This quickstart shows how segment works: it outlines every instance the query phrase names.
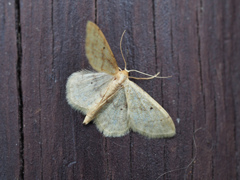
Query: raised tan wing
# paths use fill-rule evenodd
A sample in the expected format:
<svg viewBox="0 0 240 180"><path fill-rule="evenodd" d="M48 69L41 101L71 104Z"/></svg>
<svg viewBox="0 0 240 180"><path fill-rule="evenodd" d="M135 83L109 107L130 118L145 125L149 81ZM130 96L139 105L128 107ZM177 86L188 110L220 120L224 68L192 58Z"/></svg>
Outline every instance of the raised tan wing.
<svg viewBox="0 0 240 180"><path fill-rule="evenodd" d="M154 99L138 86L130 80L126 80L124 84L126 96L128 107L128 119L130 124L130 128L134 131L146 136L150 138L156 138L171 137L175 135L175 126L170 116L169 115Z"/></svg>
<svg viewBox="0 0 240 180"><path fill-rule="evenodd" d="M116 93L114 97L105 104L96 117L94 121L99 131L103 133L105 136L110 137L117 137L122 136L128 133L129 131L129 125L127 117L127 106L125 93L124 89L120 88Z"/></svg>
<svg viewBox="0 0 240 180"><path fill-rule="evenodd" d="M105 37L100 29L97 25L92 22L88 21L86 31L86 43L85 45L86 55L89 61L89 62L94 69L99 72L104 72L109 74L114 75L119 71L117 63L108 43Z"/></svg>
<svg viewBox="0 0 240 180"><path fill-rule="evenodd" d="M74 109L79 110L86 114L90 108L99 102L106 91L107 87L113 78L113 76L111 76L105 73L100 73L83 70L83 71L73 73L68 79L66 87L67 96L67 100L68 102Z"/></svg>

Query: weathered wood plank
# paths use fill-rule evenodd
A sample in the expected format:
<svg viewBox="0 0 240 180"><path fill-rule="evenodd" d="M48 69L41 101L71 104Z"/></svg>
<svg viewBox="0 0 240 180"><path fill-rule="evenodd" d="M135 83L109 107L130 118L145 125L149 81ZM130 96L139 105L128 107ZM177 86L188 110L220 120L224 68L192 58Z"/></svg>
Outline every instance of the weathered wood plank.
<svg viewBox="0 0 240 180"><path fill-rule="evenodd" d="M11 1L1 3L0 30L0 86L2 90L0 94L0 117L1 121L0 130L0 179L158 179L181 179L185 176L189 179L239 179L240 119L240 87L239 83L240 75L240 32L240 4L238 0L226 1L216 0L210 1L204 0L194 1L180 0L144 1L126 0L114 1L76 1L53 2L24 0L20 2L22 49L22 58L17 47L17 34L16 24L19 20L16 13L18 9ZM65 86L68 76L72 73L84 68L91 69L85 56L85 29L87 20L95 21L103 31L111 47L120 67L124 67L119 48L119 41L123 30L127 30L123 40L123 51L128 64L128 69L135 69L152 74L160 71L162 76L174 75L168 79L155 79L147 81L134 81L160 103L169 113L175 122L177 133L175 137L170 139L148 139L136 133L132 133L120 138L106 138L99 133L93 124L82 126L84 116L72 109L67 103L65 97ZM186 167L192 159L196 151L192 138L195 130L202 128L195 135L197 147L197 158L187 171L179 171L168 173L163 177L159 176L165 172ZM21 153L20 140L24 141L24 154ZM20 102L23 97L23 110ZM20 159L24 155L24 164ZM21 72L16 70L21 65ZM133 76L142 76L134 73ZM18 85L19 79L22 86ZM20 165L25 165L23 170Z"/></svg>
<svg viewBox="0 0 240 180"><path fill-rule="evenodd" d="M21 158L21 145L20 141L21 135L20 130L21 124L21 120L19 112L19 104L20 106L19 98L18 75L19 75L17 70L18 62L17 35L17 23L16 19L18 15L18 13L15 8L15 1L12 0L8 1L1 1L0 6L0 87L1 91L0 96L0 156L0 179L18 179L21 175L21 167L22 163Z"/></svg>
<svg viewBox="0 0 240 180"><path fill-rule="evenodd" d="M200 12L200 26L199 30L200 34L201 42L200 46L202 59L202 70L203 87L205 98L206 119L207 127L213 136L212 175L215 179L236 179L236 162L234 156L235 153L234 132L235 123L233 110L233 101L232 90L227 86L231 86L229 63L229 59L234 58L231 46L232 36L231 38L232 31L230 26L229 28L229 22L231 25L231 13L235 13L230 9L236 5L223 1L202 1Z"/></svg>
<svg viewBox="0 0 240 180"><path fill-rule="evenodd" d="M103 175L104 167L98 162L103 162L101 149L103 145L99 144L103 138L99 132L94 128L84 128L82 125L82 117L79 113L75 113L67 103L65 96L65 86L68 76L75 71L79 70L86 60L84 50L85 29L86 21L95 15L94 1L83 1L73 3L69 1L60 2L42 1L30 1L24 0L21 5L21 9L23 52L23 65L22 69L23 75L23 87L24 107L23 111L24 115L25 157L25 170L24 174L26 179L45 179L50 177L56 179L71 179L74 177L77 179L94 179L98 178L103 179Z"/></svg>
<svg viewBox="0 0 240 180"><path fill-rule="evenodd" d="M163 92L163 104L171 107L170 111L176 123L177 135L173 140L169 140L168 142L173 143L170 147L166 147L166 152L169 151L165 167L167 171L186 167L191 161L193 157L193 152L194 150L192 138L194 133L194 124L203 118L203 102L201 92L201 85L199 75L200 70L198 58L197 35L196 9L195 4L182 0L184 1L178 1L166 2L163 4L159 3L156 6L156 25L157 41L159 45L158 50L158 55L161 65L162 72L172 73L173 77L168 81L164 81L162 86ZM175 172L167 175L168 178L173 179L183 178L185 176L191 176L192 169L188 168L187 175L184 170ZM158 24L162 27L157 30Z"/></svg>
<svg viewBox="0 0 240 180"><path fill-rule="evenodd" d="M22 76L23 98L24 135L24 160L25 164L24 171L24 178L29 179L35 178L36 179L43 179L45 173L44 169L51 171L50 166L46 167L45 161L53 160L58 165L60 164L58 159L55 159L55 154L48 153L53 157L44 159L44 152L50 150L51 146L46 148L47 141L52 141L52 146L57 142L53 135L44 131L45 128L49 128L50 133L51 127L44 127L44 121L49 121L49 125L54 122L53 118L44 117L46 112L50 115L54 112L50 112L54 106L46 103L44 98L48 98L50 102L55 95L53 92L51 97L47 94L43 93L45 87L48 82L51 86L47 87L49 91L53 90L53 86L51 83L51 79L52 72L48 73L52 59L52 43L51 20L51 2L43 4L43 1L30 1L26 0L21 2L21 16L22 38L22 47L23 52L22 57ZM49 76L49 79L44 79L45 75ZM48 139L44 139L44 135L48 135ZM52 168L56 167L54 163L52 163Z"/></svg>
<svg viewBox="0 0 240 180"><path fill-rule="evenodd" d="M230 77L226 80L231 82L230 87L226 87L231 89L234 103L233 107L227 107L234 109L234 119L235 123L234 132L234 143L236 147L236 151L232 156L236 161L236 179L240 179L240 110L239 112L240 106L240 85L239 81L240 77L240 60L239 62L240 53L239 48L240 50L240 32L239 34L240 27L240 23L239 19L240 15L240 5L239 1L235 0L230 4L231 10L229 11L233 14L229 15L230 19L226 22L230 21L231 23L228 24L230 25L229 29L225 31L231 31L231 40L229 44L230 48L228 49L230 50L229 55L229 59L225 59L227 60L225 61L229 63L230 73Z"/></svg>

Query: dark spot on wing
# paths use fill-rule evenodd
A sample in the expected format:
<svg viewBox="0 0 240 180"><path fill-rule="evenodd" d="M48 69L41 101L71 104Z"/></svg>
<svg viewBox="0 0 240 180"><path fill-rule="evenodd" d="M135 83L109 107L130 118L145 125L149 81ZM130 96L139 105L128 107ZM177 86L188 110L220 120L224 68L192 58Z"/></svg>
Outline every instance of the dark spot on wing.
<svg viewBox="0 0 240 180"><path fill-rule="evenodd" d="M150 110L154 109L152 108L154 107L150 107Z"/></svg>
<svg viewBox="0 0 240 180"><path fill-rule="evenodd" d="M105 47L102 48L105 49Z"/></svg>

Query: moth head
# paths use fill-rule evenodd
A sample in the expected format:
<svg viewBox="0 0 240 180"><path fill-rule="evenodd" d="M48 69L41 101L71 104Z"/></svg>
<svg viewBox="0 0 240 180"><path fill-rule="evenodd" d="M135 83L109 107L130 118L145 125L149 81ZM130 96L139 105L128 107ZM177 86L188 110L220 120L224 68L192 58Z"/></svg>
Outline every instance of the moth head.
<svg viewBox="0 0 240 180"><path fill-rule="evenodd" d="M123 70L118 73L125 75L127 78L129 76L129 72L127 70Z"/></svg>
<svg viewBox="0 0 240 180"><path fill-rule="evenodd" d="M126 77L127 79L129 76L129 71L125 69L123 71L119 66L119 70L118 74L117 72L118 76L122 76L122 75Z"/></svg>

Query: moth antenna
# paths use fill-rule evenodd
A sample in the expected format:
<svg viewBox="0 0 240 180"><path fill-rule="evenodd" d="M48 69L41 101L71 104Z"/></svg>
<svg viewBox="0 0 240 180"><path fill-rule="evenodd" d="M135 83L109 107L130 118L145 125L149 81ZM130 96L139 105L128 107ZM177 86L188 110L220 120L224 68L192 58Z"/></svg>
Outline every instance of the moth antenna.
<svg viewBox="0 0 240 180"><path fill-rule="evenodd" d="M160 72L156 73L158 74L152 75L145 73L142 72L137 70L128 70L128 72L134 72L132 71L137 72L139 72L137 73L143 74L147 76L149 76L149 78L143 78L133 77L129 76L129 78L142 80L146 80L156 78L169 78L173 76L160 77L158 76Z"/></svg>
<svg viewBox="0 0 240 180"><path fill-rule="evenodd" d="M126 65L127 67L126 61L123 54L122 49L122 45L121 47L123 37L126 31L125 29L124 32L122 34L120 42L120 48L121 54L125 64L125 68L124 68L126 71Z"/></svg>
<svg viewBox="0 0 240 180"><path fill-rule="evenodd" d="M145 78L141 78L129 76L129 78L140 80L147 80L152 79L157 77L160 72L156 73L158 74L152 75L148 75L152 77Z"/></svg>

